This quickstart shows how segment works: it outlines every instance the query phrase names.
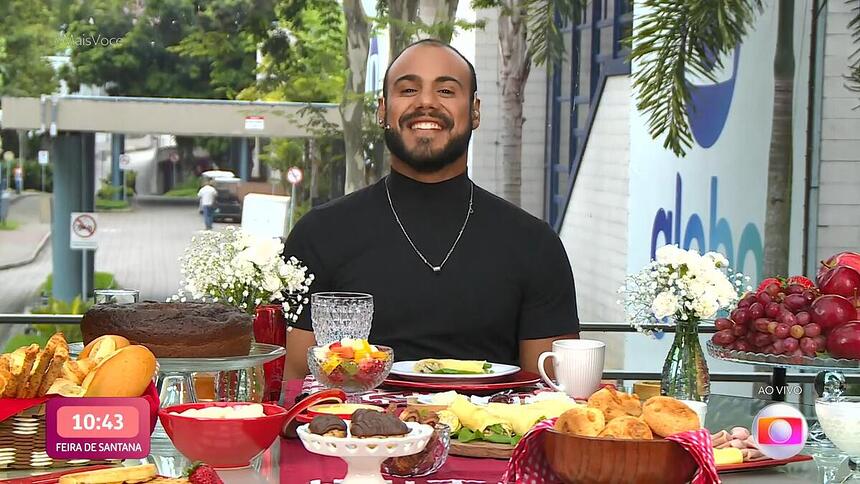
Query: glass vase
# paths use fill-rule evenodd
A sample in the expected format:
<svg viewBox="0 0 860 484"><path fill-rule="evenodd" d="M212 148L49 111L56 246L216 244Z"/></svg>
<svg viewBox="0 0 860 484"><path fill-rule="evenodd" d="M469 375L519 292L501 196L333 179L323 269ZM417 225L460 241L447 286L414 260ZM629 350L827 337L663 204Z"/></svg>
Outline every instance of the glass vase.
<svg viewBox="0 0 860 484"><path fill-rule="evenodd" d="M272 344L285 347L287 335L287 324L282 305L260 305L256 310L253 325L254 342ZM284 356L263 365L265 380L264 401L278 403L282 390L282 383L285 364L285 356Z"/></svg>
<svg viewBox="0 0 860 484"><path fill-rule="evenodd" d="M682 400L706 401L709 395L710 381L706 360L699 339L699 320L690 320L688 321L677 321L674 340L665 361L662 372L661 394Z"/></svg>

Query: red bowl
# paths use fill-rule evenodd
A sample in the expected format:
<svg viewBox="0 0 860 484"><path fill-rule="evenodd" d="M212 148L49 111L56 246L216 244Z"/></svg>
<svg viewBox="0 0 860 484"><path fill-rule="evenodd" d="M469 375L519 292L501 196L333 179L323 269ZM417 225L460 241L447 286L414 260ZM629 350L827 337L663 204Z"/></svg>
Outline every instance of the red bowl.
<svg viewBox="0 0 860 484"><path fill-rule="evenodd" d="M197 418L177 415L171 412L180 413L189 409L200 409L210 407L222 407L242 405L238 402L206 402L183 404L164 408L159 411L159 417L166 432L177 449L191 461L202 461L216 468L239 468L248 466L252 458L269 448L277 436L287 417L287 410L275 404L262 404L265 416L256 418L236 419Z"/></svg>

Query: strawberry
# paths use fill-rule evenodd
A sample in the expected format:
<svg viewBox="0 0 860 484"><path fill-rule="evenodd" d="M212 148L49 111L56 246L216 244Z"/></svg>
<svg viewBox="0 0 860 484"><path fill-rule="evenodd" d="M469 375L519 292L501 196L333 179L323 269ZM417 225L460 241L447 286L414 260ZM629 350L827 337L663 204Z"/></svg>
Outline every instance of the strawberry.
<svg viewBox="0 0 860 484"><path fill-rule="evenodd" d="M772 284L777 284L781 289L783 286L783 281L780 279L775 277L771 277L763 280L756 290L756 294L759 294L765 291L766 288Z"/></svg>
<svg viewBox="0 0 860 484"><path fill-rule="evenodd" d="M803 276L791 276L786 280L786 285L797 284L801 285L805 288L810 288L816 285L809 279Z"/></svg>
<svg viewBox="0 0 860 484"><path fill-rule="evenodd" d="M188 469L186 470L186 474L189 480L192 484L225 484L217 474L214 469L210 466L201 462L197 462Z"/></svg>

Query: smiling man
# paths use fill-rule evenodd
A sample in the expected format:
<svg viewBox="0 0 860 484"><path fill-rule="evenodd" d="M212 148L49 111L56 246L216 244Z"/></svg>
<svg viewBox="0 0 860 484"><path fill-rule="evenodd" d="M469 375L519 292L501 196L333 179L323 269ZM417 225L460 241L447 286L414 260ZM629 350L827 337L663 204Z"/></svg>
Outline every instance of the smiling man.
<svg viewBox="0 0 860 484"><path fill-rule="evenodd" d="M310 292L335 291L365 292L374 295L374 312L370 342L393 347L397 361L430 358L474 359L513 364L535 372L539 353L550 350L554 339L578 337L579 326L571 268L561 240L547 224L475 185L467 176L467 152L471 134L480 125L480 105L474 68L456 49L438 41L424 40L407 47L388 67L377 114L391 157L391 174L375 184L312 210L297 223L288 238L284 255L300 258L316 276ZM306 351L314 342L309 307L295 324L287 339L287 378L303 377L307 372Z"/></svg>

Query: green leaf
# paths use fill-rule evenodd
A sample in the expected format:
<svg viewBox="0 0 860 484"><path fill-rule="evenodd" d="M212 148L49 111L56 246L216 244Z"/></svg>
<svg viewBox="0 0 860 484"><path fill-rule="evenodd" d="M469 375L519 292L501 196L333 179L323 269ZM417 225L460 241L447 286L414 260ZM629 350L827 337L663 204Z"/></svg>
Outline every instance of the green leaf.
<svg viewBox="0 0 860 484"><path fill-rule="evenodd" d="M475 440L479 440L480 436L471 430L463 426L457 433L457 440L462 443L467 443Z"/></svg>
<svg viewBox="0 0 860 484"><path fill-rule="evenodd" d="M646 116L649 133L653 139L663 138L663 146L678 156L684 156L692 144L692 135L689 126L687 107L690 97L689 86L685 79L688 72L710 79L714 68L721 67L721 56L729 54L738 46L752 26L756 15L762 11L761 0L736 0L714 1L686 0L644 0L637 4L637 11L645 12L637 18L637 27L628 41L632 46L630 60L635 64L632 76L637 108ZM715 61L708 55L714 53Z"/></svg>

